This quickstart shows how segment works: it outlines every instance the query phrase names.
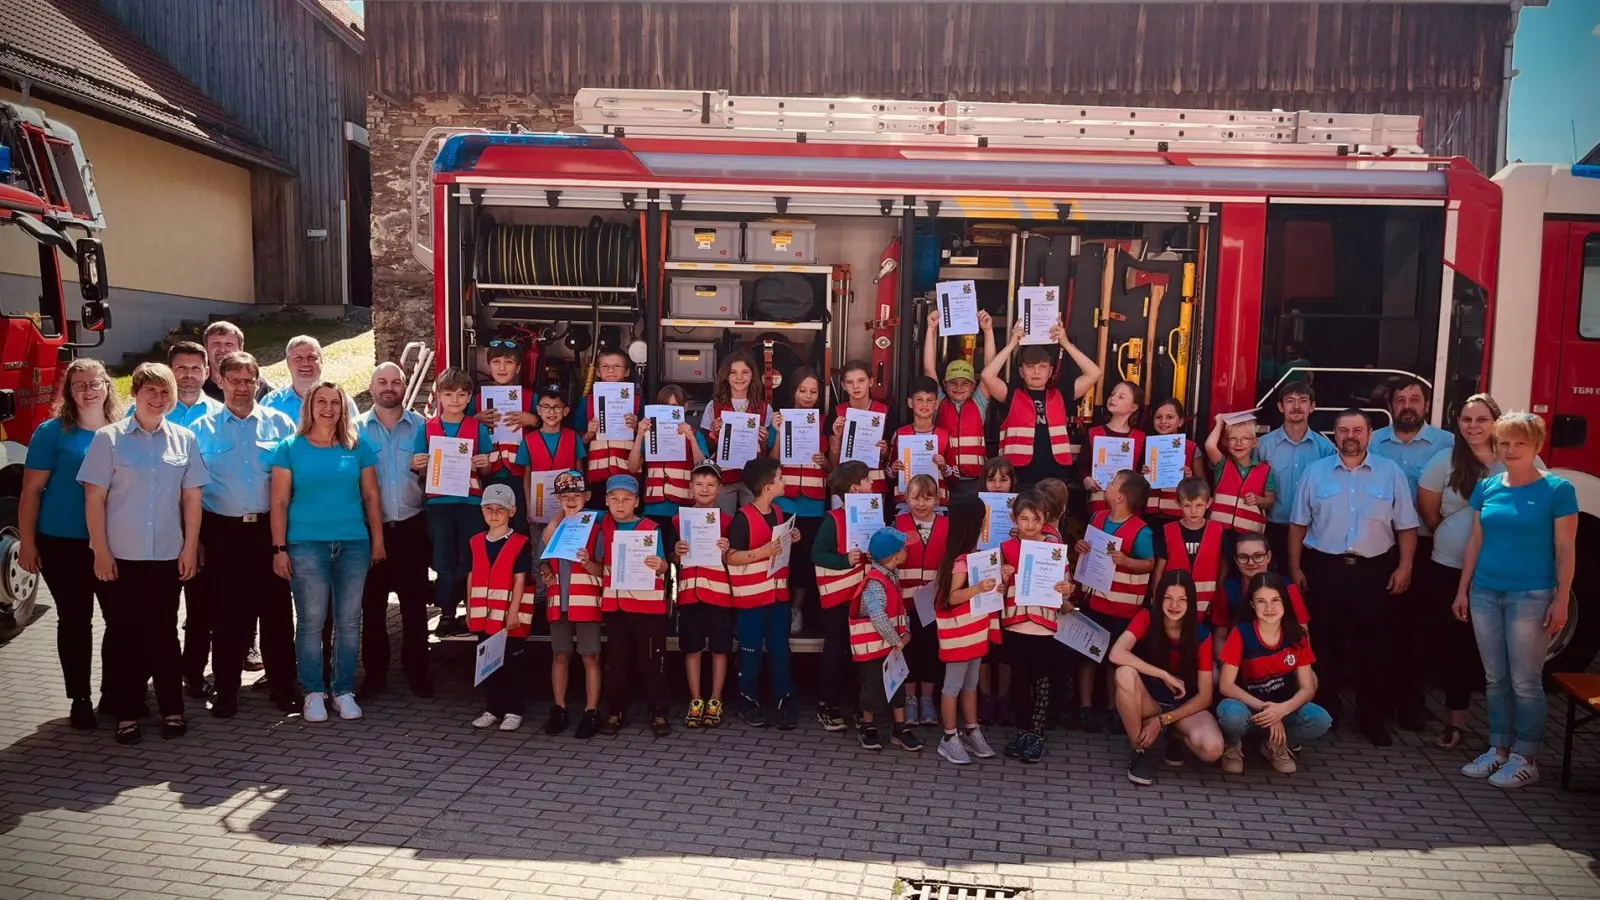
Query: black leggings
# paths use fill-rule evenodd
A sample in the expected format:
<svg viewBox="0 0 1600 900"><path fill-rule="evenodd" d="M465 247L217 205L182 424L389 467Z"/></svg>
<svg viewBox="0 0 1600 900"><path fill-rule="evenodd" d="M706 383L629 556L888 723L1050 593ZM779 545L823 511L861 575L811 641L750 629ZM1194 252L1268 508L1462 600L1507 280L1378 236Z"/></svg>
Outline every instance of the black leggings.
<svg viewBox="0 0 1600 900"><path fill-rule="evenodd" d="M72 700L89 699L93 650L93 616L97 595L101 606L102 618L106 618L104 585L94 577L93 554L86 539L61 538L40 534L36 538L42 575L57 605L57 648L67 696ZM110 673L114 651L108 629L101 641L100 695L103 699L110 696Z"/></svg>
<svg viewBox="0 0 1600 900"><path fill-rule="evenodd" d="M1459 585L1461 571L1425 558L1418 563L1418 571L1423 583L1412 588L1417 599L1428 604L1428 617L1435 637L1433 667L1445 692L1446 708L1452 711L1468 710L1472 692L1483 689L1485 676L1472 625L1456 620L1452 608Z"/></svg>
<svg viewBox="0 0 1600 900"><path fill-rule="evenodd" d="M1042 739L1049 710L1051 693L1051 672L1054 667L1057 654L1063 647L1050 635L1040 635L1006 632L1003 645L1011 668L1011 707L1018 726Z"/></svg>

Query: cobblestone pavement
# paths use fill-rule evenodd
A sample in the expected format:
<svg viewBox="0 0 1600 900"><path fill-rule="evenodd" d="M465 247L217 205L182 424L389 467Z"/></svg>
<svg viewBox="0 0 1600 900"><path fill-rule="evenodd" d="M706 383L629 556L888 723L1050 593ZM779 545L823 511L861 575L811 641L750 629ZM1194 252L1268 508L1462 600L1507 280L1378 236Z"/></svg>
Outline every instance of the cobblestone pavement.
<svg viewBox="0 0 1600 900"><path fill-rule="evenodd" d="M470 687L470 644L435 648L438 699L420 702L395 689L367 705L365 720L311 725L276 714L262 693L248 693L235 720L219 722L192 700L190 736L163 742L148 726L142 746L118 747L106 726L87 735L67 727L50 612L0 653L0 897L493 897L892 898L899 879L927 878L1031 890L1031 897L1169 897L1600 898L1600 816L1593 797L1560 793L1553 763L1543 783L1511 794L1457 775L1469 751L1439 752L1421 735L1403 734L1395 747L1378 752L1348 733L1306 750L1298 776L1271 776L1254 755L1244 776L1223 776L1215 769L1163 770L1155 787L1138 788L1124 780L1122 742L1107 735L1052 734L1044 765L990 760L957 770L932 751L867 753L807 722L795 733L728 727L653 740L636 719L622 735L585 742L539 734L545 706L538 702L519 733L475 732L466 724L480 709ZM1589 786L1600 785L1600 756L1583 756Z"/></svg>

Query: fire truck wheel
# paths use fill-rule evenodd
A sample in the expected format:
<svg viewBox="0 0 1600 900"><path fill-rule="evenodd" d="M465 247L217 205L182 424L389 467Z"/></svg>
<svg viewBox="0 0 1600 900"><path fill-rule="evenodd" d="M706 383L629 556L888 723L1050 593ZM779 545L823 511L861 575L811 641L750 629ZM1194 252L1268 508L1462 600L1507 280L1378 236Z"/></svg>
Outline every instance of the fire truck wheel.
<svg viewBox="0 0 1600 900"><path fill-rule="evenodd" d="M1569 606L1568 624L1552 643L1545 672L1586 672L1600 652L1600 520L1582 515L1577 538L1572 597Z"/></svg>
<svg viewBox="0 0 1600 900"><path fill-rule="evenodd" d="M7 640L19 633L32 621L37 593L38 577L22 569L18 561L20 546L20 535L16 528L19 502L16 497L0 497L0 640Z"/></svg>

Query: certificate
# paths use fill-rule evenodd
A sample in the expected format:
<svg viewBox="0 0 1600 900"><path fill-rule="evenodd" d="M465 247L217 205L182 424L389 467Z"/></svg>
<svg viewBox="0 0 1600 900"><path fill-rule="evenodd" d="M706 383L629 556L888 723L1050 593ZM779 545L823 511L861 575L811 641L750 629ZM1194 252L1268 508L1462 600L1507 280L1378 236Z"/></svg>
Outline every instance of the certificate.
<svg viewBox="0 0 1600 900"><path fill-rule="evenodd" d="M920 474L927 474L934 478L936 482L942 480L942 476L934 462L934 458L938 453L938 440L936 435L926 435L914 434L899 436L896 442L902 468L898 474L899 493L907 493L910 479Z"/></svg>
<svg viewBox="0 0 1600 900"><path fill-rule="evenodd" d="M466 497L470 495L475 440L471 438L454 438L443 436L430 437L425 491L430 495Z"/></svg>
<svg viewBox="0 0 1600 900"><path fill-rule="evenodd" d="M632 441L636 434L627 427L625 418L635 412L636 388L633 384L625 382L614 383L597 381L593 386L593 394L595 401L599 426L597 437L605 441Z"/></svg>
<svg viewBox="0 0 1600 900"><path fill-rule="evenodd" d="M885 696L892 702L896 693L909 677L909 668L902 651L899 647L894 647L884 660L882 668Z"/></svg>
<svg viewBox="0 0 1600 900"><path fill-rule="evenodd" d="M1066 580L1067 551L1065 545L1040 541L1023 540L1021 544L1018 569L1015 576L1017 580L1016 605L1037 606L1060 608L1064 598L1056 591L1056 585Z"/></svg>
<svg viewBox="0 0 1600 900"><path fill-rule="evenodd" d="M688 544L688 553L679 560L681 566L722 568L723 563L722 550L716 545L723 536L720 510L716 508L680 507L679 518L683 531L682 539Z"/></svg>
<svg viewBox="0 0 1600 900"><path fill-rule="evenodd" d="M999 549L986 549L967 554L968 586L970 587L992 578L998 583L1001 578L1003 561ZM974 595L970 601L972 614L997 613L1003 609L1003 591L998 589Z"/></svg>
<svg viewBox="0 0 1600 900"><path fill-rule="evenodd" d="M474 686L479 685L503 666L508 630L503 629L476 645Z"/></svg>
<svg viewBox="0 0 1600 900"><path fill-rule="evenodd" d="M1020 344L1027 345L1051 344L1057 342L1050 337L1050 332L1060 319L1059 290L1056 286L1025 286L1018 288L1017 297L1018 316L1025 331Z"/></svg>
<svg viewBox="0 0 1600 900"><path fill-rule="evenodd" d="M610 586L613 590L626 591L646 591L656 588L656 573L646 565L646 561L657 554L660 532L656 530L644 530L624 531L618 530L613 534L608 552L608 562L610 570Z"/></svg>
<svg viewBox="0 0 1600 900"><path fill-rule="evenodd" d="M769 562L768 575L774 575L790 565L794 541L790 538L795 529L797 519L792 516L772 530L772 538L779 542L779 552Z"/></svg>
<svg viewBox="0 0 1600 900"><path fill-rule="evenodd" d="M532 521L536 523L548 523L554 519L559 508L559 499L555 492L555 480L564 473L563 469L549 471L534 471L529 473L528 495L527 500Z"/></svg>
<svg viewBox="0 0 1600 900"><path fill-rule="evenodd" d="M784 409L780 411L783 423L779 439L780 462L785 465L798 466L810 466L814 464L812 456L821 451L821 413L814 409Z"/></svg>
<svg viewBox="0 0 1600 900"><path fill-rule="evenodd" d="M921 626L926 626L934 623L936 615L934 602L937 583L931 582L917 589L913 594L913 602L918 618L917 623Z"/></svg>
<svg viewBox="0 0 1600 900"><path fill-rule="evenodd" d="M846 410L840 457L841 461L860 461L874 471L882 466L882 455L876 445L883 440L886 414L873 411L850 408Z"/></svg>
<svg viewBox="0 0 1600 900"><path fill-rule="evenodd" d="M1017 493L980 492L978 496L985 506L985 520L980 536L979 547L985 550L997 548L1004 542L1010 539L1014 525L1012 515L1012 505L1017 497Z"/></svg>
<svg viewBox="0 0 1600 900"><path fill-rule="evenodd" d="M1108 552L1119 544L1116 537L1092 526L1088 526L1084 539L1090 546L1090 552L1079 555L1075 571L1075 581L1087 588L1102 594L1110 594L1115 572L1115 564Z"/></svg>
<svg viewBox="0 0 1600 900"><path fill-rule="evenodd" d="M973 280L938 282L936 289L940 328L939 333L941 337L956 335L976 335L980 331L975 284Z"/></svg>
<svg viewBox="0 0 1600 900"><path fill-rule="evenodd" d="M522 400L524 389L518 385L487 385L480 388L480 406L484 409L493 409L502 413L523 411ZM522 429L514 425L507 425L503 415L492 430L492 441L500 445L514 445L520 443L522 436Z"/></svg>
<svg viewBox="0 0 1600 900"><path fill-rule="evenodd" d="M541 554L541 559L562 559L577 562L577 554L587 548L591 533L601 514L597 511L584 511L562 519Z"/></svg>
<svg viewBox="0 0 1600 900"><path fill-rule="evenodd" d="M644 406L644 417L654 423L646 436L644 454L645 460L661 462L686 462L688 458L687 442L678 432L678 427L686 421L683 407L672 405L651 405Z"/></svg>
<svg viewBox="0 0 1600 900"><path fill-rule="evenodd" d="M1091 475L1103 489L1110 485L1118 471L1135 469L1134 450L1134 441L1132 437L1097 436L1093 438Z"/></svg>
<svg viewBox="0 0 1600 900"><path fill-rule="evenodd" d="M874 494L847 494L843 496L846 525L846 552L856 550L866 552L872 534L884 527L884 514L882 497Z"/></svg>
<svg viewBox="0 0 1600 900"><path fill-rule="evenodd" d="M1174 489L1184 476L1184 468L1188 461L1187 438L1181 435L1147 435L1145 463L1151 474L1151 487L1158 489Z"/></svg>
<svg viewBox="0 0 1600 900"><path fill-rule="evenodd" d="M1080 653L1096 662L1102 662L1110 647L1110 632L1078 610L1058 618L1055 640Z"/></svg>
<svg viewBox="0 0 1600 900"><path fill-rule="evenodd" d="M729 412L721 412L721 430L718 436L717 464L724 470L738 470L759 455L759 444L760 414Z"/></svg>

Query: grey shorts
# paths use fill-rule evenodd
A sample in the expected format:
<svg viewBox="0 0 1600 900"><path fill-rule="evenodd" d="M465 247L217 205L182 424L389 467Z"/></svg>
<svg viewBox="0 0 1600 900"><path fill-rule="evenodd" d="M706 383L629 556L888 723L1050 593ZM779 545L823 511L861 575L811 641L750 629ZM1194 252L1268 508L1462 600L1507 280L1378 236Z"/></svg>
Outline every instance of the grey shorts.
<svg viewBox="0 0 1600 900"><path fill-rule="evenodd" d="M955 697L964 691L969 692L977 690L979 685L979 674L984 658L979 658L962 662L945 662L944 677L941 693L945 696Z"/></svg>
<svg viewBox="0 0 1600 900"><path fill-rule="evenodd" d="M575 639L577 652L582 656L598 656L601 651L601 622L573 622L565 620L550 621L551 646L553 654L571 654L574 650Z"/></svg>

